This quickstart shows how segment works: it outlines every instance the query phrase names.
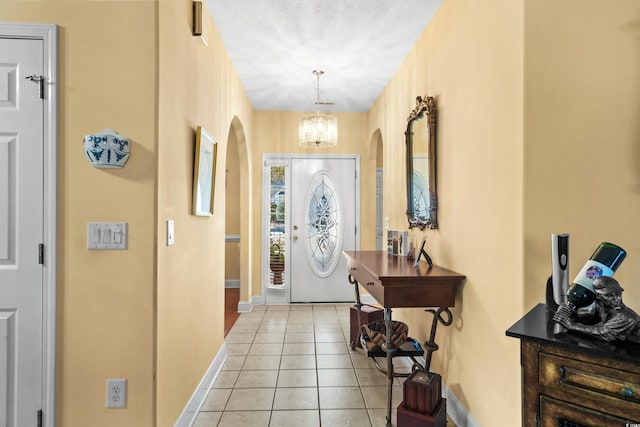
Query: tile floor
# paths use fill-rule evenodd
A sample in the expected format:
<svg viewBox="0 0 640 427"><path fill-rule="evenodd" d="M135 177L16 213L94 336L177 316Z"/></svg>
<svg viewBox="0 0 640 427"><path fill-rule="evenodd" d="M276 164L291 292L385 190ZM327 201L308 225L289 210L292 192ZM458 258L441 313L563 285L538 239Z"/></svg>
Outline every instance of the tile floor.
<svg viewBox="0 0 640 427"><path fill-rule="evenodd" d="M258 306L250 313L242 314L225 338L228 357L199 412L192 427L273 427L296 426L315 427L322 426L381 427L386 425L387 377L376 370L372 360L364 356L360 349L352 351L349 346L349 304L301 304L303 305ZM402 399L402 378L396 378L394 382L392 407L396 408ZM409 361L398 357L394 361L397 370L409 370ZM394 408L392 422L396 425Z"/></svg>

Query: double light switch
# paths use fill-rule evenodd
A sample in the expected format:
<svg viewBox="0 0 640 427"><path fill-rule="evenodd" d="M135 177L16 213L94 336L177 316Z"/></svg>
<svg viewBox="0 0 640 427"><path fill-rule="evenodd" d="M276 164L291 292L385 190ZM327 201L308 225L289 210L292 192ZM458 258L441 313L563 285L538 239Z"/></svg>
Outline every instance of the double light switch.
<svg viewBox="0 0 640 427"><path fill-rule="evenodd" d="M127 249L127 222L89 222L87 229L87 249L108 250L123 250Z"/></svg>

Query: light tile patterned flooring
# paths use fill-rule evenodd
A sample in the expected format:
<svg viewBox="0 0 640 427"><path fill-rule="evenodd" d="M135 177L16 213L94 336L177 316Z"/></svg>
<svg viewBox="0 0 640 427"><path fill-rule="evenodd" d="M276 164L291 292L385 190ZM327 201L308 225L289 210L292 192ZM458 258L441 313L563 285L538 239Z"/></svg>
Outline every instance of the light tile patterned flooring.
<svg viewBox="0 0 640 427"><path fill-rule="evenodd" d="M364 356L362 350L351 350L349 346L349 304L301 304L303 305L255 306L253 312L241 315L225 339L228 353L228 357L199 412L192 427L274 427L297 426L314 427L322 426L379 427L386 426L387 380L385 375L376 370L372 360ZM395 427L396 408L402 399L402 378L395 378L393 387L392 422ZM397 371L410 369L409 360L397 357L394 361Z"/></svg>

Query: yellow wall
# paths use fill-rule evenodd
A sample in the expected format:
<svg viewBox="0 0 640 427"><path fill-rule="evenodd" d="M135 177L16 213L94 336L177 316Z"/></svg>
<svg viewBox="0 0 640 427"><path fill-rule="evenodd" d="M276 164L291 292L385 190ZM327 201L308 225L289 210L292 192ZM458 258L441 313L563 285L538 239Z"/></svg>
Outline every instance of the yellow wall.
<svg viewBox="0 0 640 427"><path fill-rule="evenodd" d="M468 276L457 298L454 327L437 331L441 349L434 357L433 369L442 373L448 386L480 425L509 426L520 424L520 384L518 342L504 336L504 331L535 304L544 301L544 284L550 272L550 233L568 231L571 235L570 268L575 274L600 241L614 241L630 252L616 276L626 288L625 302L632 307L640 305L640 294L628 283L640 273L636 261L640 229L632 224L640 205L640 175L637 168L640 106L637 95L640 89L639 34L640 3L632 0L618 1L606 7L598 0L516 2L511 0L495 0L479 3L446 1L370 112L369 130L380 128L384 142L403 133L406 118L416 95L434 95L438 103L438 184L440 229L412 234L426 237L435 262ZM404 201L403 154L385 145L385 215L391 218L391 228L405 228ZM407 321L414 334L426 339L431 318L418 310L396 310L396 317ZM499 402L499 410L490 402Z"/></svg>
<svg viewBox="0 0 640 427"><path fill-rule="evenodd" d="M155 106L157 74L156 4L152 2L1 2L3 21L60 24L59 43L58 201L57 354L56 403L57 425L67 427L80 426L152 426L154 401L154 276L156 231L154 221L155 204L156 132L157 123ZM109 128L130 138L131 156L125 168L119 170L91 168L82 152L83 135ZM86 228L89 221L128 221L129 238L127 251L91 251L86 248ZM106 378L128 378L128 401L126 410L105 409Z"/></svg>
<svg viewBox="0 0 640 427"><path fill-rule="evenodd" d="M3 21L55 23L60 26L59 67L58 208L57 371L56 406L58 426L173 426L223 342L224 280L224 180L226 141L233 118L243 137L250 130L251 106L206 12L205 25L208 47L191 35L191 1L89 2L1 2ZM216 180L215 215L206 219L190 215L195 128L202 124L219 142ZM131 139L132 147L130 160L122 170L100 170L89 167L80 147L85 134L111 128ZM87 251L86 246L86 223L90 221L128 221L129 239L127 251ZM127 409L121 410L105 409L106 378L128 378ZM169 248L165 246L165 220L175 219L176 245Z"/></svg>
<svg viewBox="0 0 640 427"><path fill-rule="evenodd" d="M455 0L444 3L369 113L369 129L372 134L379 127L384 143L384 215L389 217L391 229L406 229L405 150L401 148L408 115L415 106L416 95L435 96L437 103L437 183L439 199L439 229L412 233L427 236L428 249L435 263L466 275L467 279L458 295L453 313L455 323L449 328L440 327L436 336L441 349L434 355L432 368L443 375L443 380L479 424L485 426L511 426L520 424L520 383L518 343L505 337L505 330L522 315L523 242L522 179L523 172L522 147L523 1L493 0L480 2ZM427 340L432 318L422 310L394 309L394 317L408 322L412 336Z"/></svg>
<svg viewBox="0 0 640 427"><path fill-rule="evenodd" d="M549 273L550 233L570 232L570 276L575 275L600 242L609 241L621 246L629 253L615 276L625 289L623 299L627 305L637 310L640 306L640 290L636 283L640 273L640 228L636 223L640 206L640 55L640 3L635 0L618 0L605 4L597 0L568 0L562 1L541 0L525 3L525 140L525 280L525 309L543 300L544 283Z"/></svg>
<svg viewBox="0 0 640 427"><path fill-rule="evenodd" d="M249 135L252 116L252 108L205 7L204 35L208 45L191 35L191 1L159 2L159 127L158 200L157 347L157 426L172 426L223 343L224 310L225 234L225 178L227 142L234 117ZM196 217L191 214L194 140L197 125L204 126L218 142L214 215L210 217ZM175 245L169 248L164 244L165 222L168 218L175 220Z"/></svg>

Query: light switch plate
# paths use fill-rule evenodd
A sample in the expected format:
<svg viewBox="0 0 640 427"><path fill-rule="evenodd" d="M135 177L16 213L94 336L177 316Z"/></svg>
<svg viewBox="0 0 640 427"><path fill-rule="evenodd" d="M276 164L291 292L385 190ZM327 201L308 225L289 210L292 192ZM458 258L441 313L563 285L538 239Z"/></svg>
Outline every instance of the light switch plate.
<svg viewBox="0 0 640 427"><path fill-rule="evenodd" d="M89 222L87 225L87 248L93 250L127 250L128 231L128 227L126 222Z"/></svg>
<svg viewBox="0 0 640 427"><path fill-rule="evenodd" d="M167 220L166 226L168 227L166 228L167 234L167 246L172 246L174 243L174 221L172 220Z"/></svg>

